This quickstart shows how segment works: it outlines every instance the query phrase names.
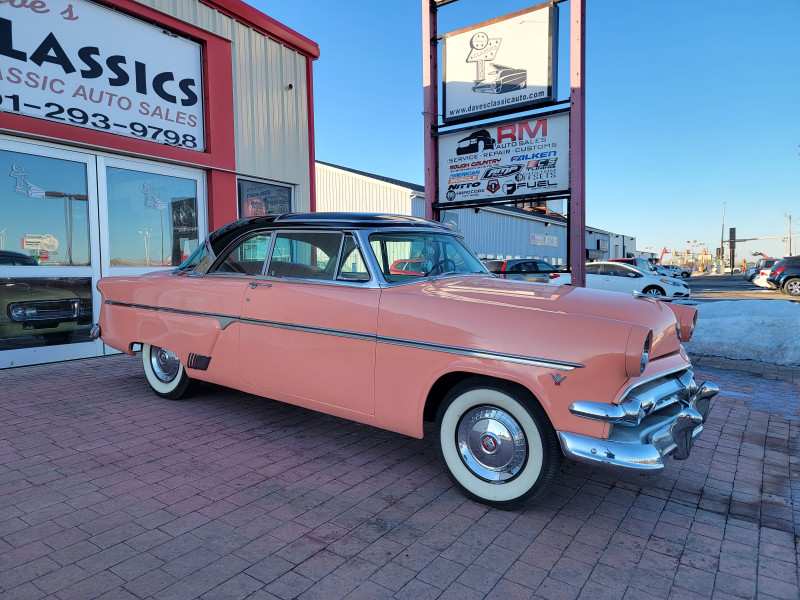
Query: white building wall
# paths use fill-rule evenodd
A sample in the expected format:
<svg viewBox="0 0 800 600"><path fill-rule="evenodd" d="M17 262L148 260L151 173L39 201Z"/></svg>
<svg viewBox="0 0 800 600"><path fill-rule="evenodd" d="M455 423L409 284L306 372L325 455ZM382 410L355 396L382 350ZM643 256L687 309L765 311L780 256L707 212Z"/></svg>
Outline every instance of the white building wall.
<svg viewBox="0 0 800 600"><path fill-rule="evenodd" d="M316 181L317 185L316 204L318 212L374 212L416 216L424 216L424 198L420 201L417 193L410 189L327 165L316 163Z"/></svg>

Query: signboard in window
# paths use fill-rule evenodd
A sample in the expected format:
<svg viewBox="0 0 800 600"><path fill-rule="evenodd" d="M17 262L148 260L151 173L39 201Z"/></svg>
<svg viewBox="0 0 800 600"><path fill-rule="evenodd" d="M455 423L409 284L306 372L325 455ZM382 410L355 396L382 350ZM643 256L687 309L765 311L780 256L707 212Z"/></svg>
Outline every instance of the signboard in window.
<svg viewBox="0 0 800 600"><path fill-rule="evenodd" d="M243 180L238 180L239 213L241 218L281 214L291 212L291 188L286 186Z"/></svg>
<svg viewBox="0 0 800 600"><path fill-rule="evenodd" d="M28 3L22 2L5 4L0 19L0 54L4 55L0 69L0 110L85 128L200 151L204 151L204 130L201 46L196 43L124 14L84 0L38 0Z"/></svg>

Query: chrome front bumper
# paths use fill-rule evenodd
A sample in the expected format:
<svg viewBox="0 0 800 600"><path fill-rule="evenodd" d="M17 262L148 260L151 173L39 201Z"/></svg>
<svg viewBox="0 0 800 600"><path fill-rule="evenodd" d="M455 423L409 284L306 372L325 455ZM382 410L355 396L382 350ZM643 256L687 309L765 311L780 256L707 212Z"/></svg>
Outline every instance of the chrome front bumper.
<svg viewBox="0 0 800 600"><path fill-rule="evenodd" d="M686 370L641 383L626 392L621 402L617 405L586 401L574 402L569 410L578 417L607 422L612 425L608 439L600 439L559 431L558 434L564 456L578 461L637 470L658 470L664 468L663 458L669 456L682 461L689 456L693 441L701 434L710 409L710 401L720 391L715 384L707 382L697 387L691 370Z"/></svg>

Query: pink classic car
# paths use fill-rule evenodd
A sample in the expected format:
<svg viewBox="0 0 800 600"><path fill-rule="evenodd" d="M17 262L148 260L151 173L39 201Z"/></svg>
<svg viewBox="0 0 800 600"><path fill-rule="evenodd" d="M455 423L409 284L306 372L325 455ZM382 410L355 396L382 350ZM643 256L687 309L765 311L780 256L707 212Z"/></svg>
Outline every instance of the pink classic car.
<svg viewBox="0 0 800 600"><path fill-rule="evenodd" d="M665 457L688 458L693 439L701 433L717 386L697 383L682 345L693 333L697 310L646 297L501 279L491 275L453 230L439 223L403 216L336 213L254 217L237 221L211 233L195 253L173 272L101 279L102 310L93 334L110 346L131 355L139 343L146 380L158 395L174 400L188 394L193 380L207 381L420 438L426 421L435 422L440 458L452 481L470 498L503 509L521 508L539 500L557 479L562 458L643 471L662 469ZM414 274L391 268L400 260L415 262Z"/></svg>

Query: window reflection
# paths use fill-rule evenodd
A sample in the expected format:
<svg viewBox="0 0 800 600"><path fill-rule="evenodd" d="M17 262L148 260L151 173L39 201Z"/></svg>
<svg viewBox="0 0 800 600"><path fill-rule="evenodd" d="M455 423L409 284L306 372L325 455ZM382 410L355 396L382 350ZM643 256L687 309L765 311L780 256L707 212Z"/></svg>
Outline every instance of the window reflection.
<svg viewBox="0 0 800 600"><path fill-rule="evenodd" d="M41 265L88 265L90 261L88 193L86 165L82 163L9 151L0 149L0 222L0 250L12 249L34 259Z"/></svg>
<svg viewBox="0 0 800 600"><path fill-rule="evenodd" d="M89 342L92 319L92 287L90 278L0 278L0 351L5 350L72 343Z"/></svg>
<svg viewBox="0 0 800 600"><path fill-rule="evenodd" d="M195 180L110 167L106 171L108 201L110 266L178 266L198 247L197 189Z"/></svg>

